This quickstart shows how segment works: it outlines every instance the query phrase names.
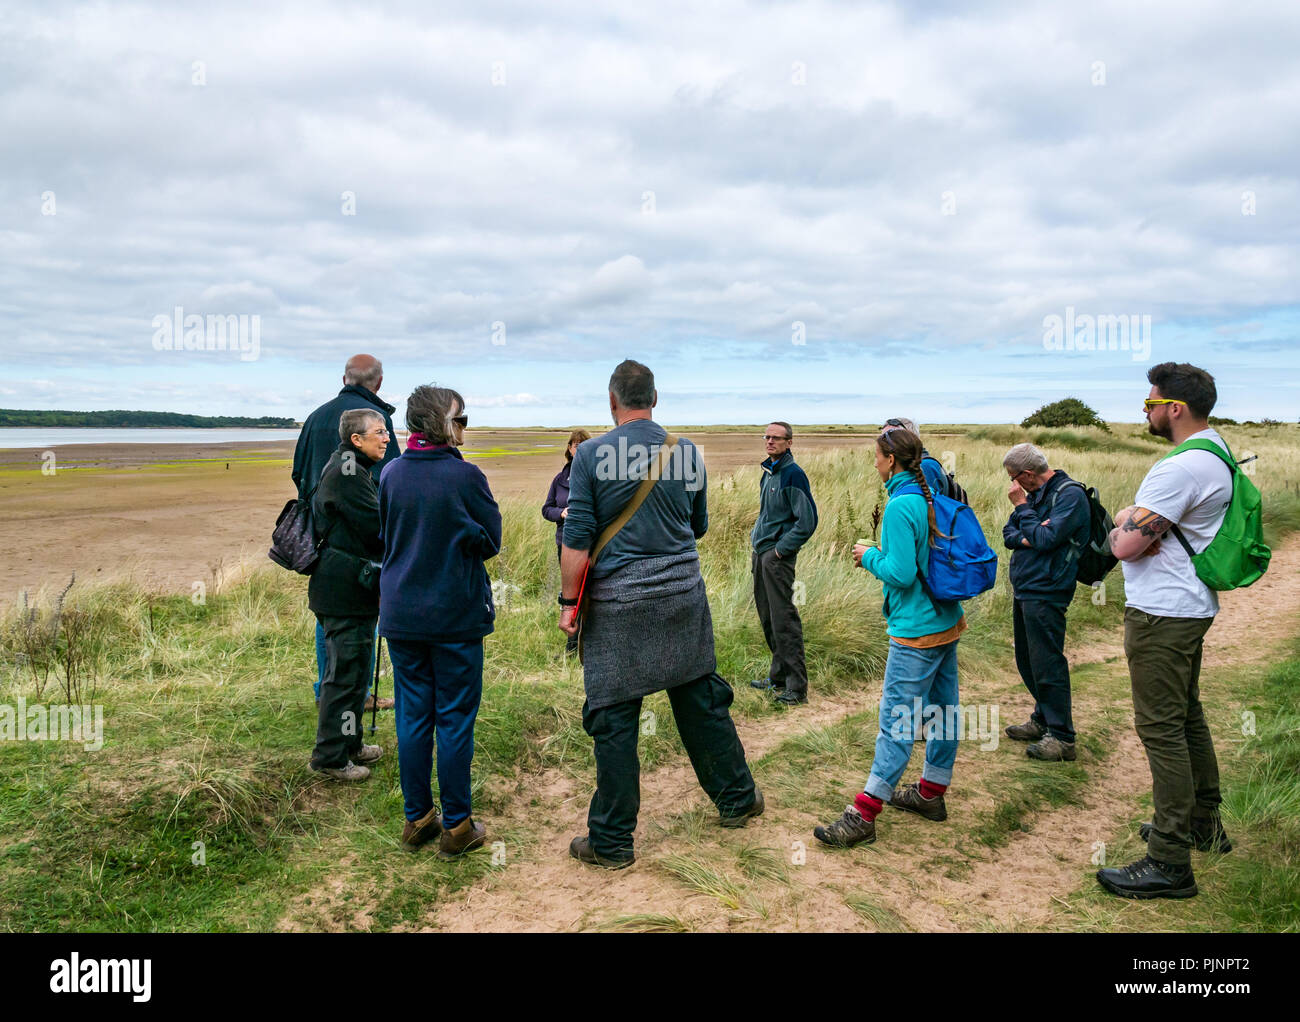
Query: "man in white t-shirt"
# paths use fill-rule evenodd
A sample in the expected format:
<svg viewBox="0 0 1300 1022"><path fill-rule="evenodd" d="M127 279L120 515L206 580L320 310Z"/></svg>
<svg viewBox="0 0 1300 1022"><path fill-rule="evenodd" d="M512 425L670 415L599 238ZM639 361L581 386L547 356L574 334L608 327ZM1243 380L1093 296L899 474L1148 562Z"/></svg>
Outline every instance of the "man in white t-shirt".
<svg viewBox="0 0 1300 1022"><path fill-rule="evenodd" d="M1198 578L1183 541L1198 553L1209 545L1223 522L1232 494L1232 472L1216 454L1203 450L1188 450L1159 461L1144 478L1132 505L1116 514L1111 551L1122 561L1126 592L1125 643L1133 694L1136 728L1146 751L1153 779L1154 820L1140 829L1148 844L1148 856L1126 867L1099 870L1097 879L1109 892L1130 898L1190 897L1198 893L1190 863L1190 848L1227 852L1232 848L1221 826L1218 764L1199 698L1199 677L1204 636L1218 611L1217 595ZM1152 387L1145 406L1150 432L1179 444L1193 438L1210 440L1227 451L1227 444L1207 423L1217 398L1213 377L1195 366L1169 362L1154 366L1147 375ZM1183 540L1166 534L1176 528Z"/></svg>

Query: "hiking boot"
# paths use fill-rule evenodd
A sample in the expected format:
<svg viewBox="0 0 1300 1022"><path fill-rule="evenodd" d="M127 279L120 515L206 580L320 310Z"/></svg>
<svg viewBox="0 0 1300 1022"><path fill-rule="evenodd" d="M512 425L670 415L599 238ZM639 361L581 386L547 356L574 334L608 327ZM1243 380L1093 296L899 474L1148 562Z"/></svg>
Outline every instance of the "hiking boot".
<svg viewBox="0 0 1300 1022"><path fill-rule="evenodd" d="M390 709L394 707L394 700L391 698L380 698L377 702L377 709L382 710ZM367 695L366 701L363 708L363 712L369 712L376 709L376 701L373 693Z"/></svg>
<svg viewBox="0 0 1300 1022"><path fill-rule="evenodd" d="M1138 899L1171 898L1188 898L1197 895L1198 891L1190 865L1176 865L1160 863L1147 856L1128 866L1117 868L1105 868L1098 871L1096 876L1100 884L1108 891L1122 897Z"/></svg>
<svg viewBox="0 0 1300 1022"><path fill-rule="evenodd" d="M449 860L483 845L486 837L486 827L468 817L450 830L444 827L441 834L438 855L440 859Z"/></svg>
<svg viewBox="0 0 1300 1022"><path fill-rule="evenodd" d="M749 809L739 814L732 816L720 815L719 820L720 825L725 828L739 828L744 827L749 819L763 814L765 807L764 799L761 791L756 786L754 801Z"/></svg>
<svg viewBox="0 0 1300 1022"><path fill-rule="evenodd" d="M1192 820L1191 831L1195 847L1200 851L1225 854L1231 851L1233 847L1223 828L1219 814L1216 812L1212 817ZM1140 825L1139 834L1143 841L1148 841L1153 830L1153 823L1145 822Z"/></svg>
<svg viewBox="0 0 1300 1022"><path fill-rule="evenodd" d="M815 827L814 835L820 842L837 847L851 847L859 843L873 843L876 838L874 821L867 821L854 806L848 805L841 818L826 826Z"/></svg>
<svg viewBox="0 0 1300 1022"><path fill-rule="evenodd" d="M780 686L775 684L770 677L753 680L749 683L751 687L761 690L774 690L779 692L784 690L784 686Z"/></svg>
<svg viewBox="0 0 1300 1022"><path fill-rule="evenodd" d="M372 763L381 758L383 751L382 747L378 745L367 745L363 744L360 749L353 753L351 757L352 762L359 765L364 765Z"/></svg>
<svg viewBox="0 0 1300 1022"><path fill-rule="evenodd" d="M1076 757L1076 745L1072 742L1064 742L1049 734L1037 741L1027 746L1026 753L1029 757L1043 761L1074 761Z"/></svg>
<svg viewBox="0 0 1300 1022"><path fill-rule="evenodd" d="M808 702L806 693L800 693L791 691L784 689L773 689L780 694L775 697L774 702L785 706L791 706L805 704Z"/></svg>
<svg viewBox="0 0 1300 1022"><path fill-rule="evenodd" d="M1032 718L1024 724L1008 726L1004 731L1005 735L1013 740L1031 742L1039 740L1047 734L1047 729Z"/></svg>
<svg viewBox="0 0 1300 1022"><path fill-rule="evenodd" d="M927 799L921 794L919 782L894 791L888 804L899 809L915 813L931 821L940 822L948 819L943 794Z"/></svg>
<svg viewBox="0 0 1300 1022"><path fill-rule="evenodd" d="M571 841L569 852L572 857L584 863L609 870L619 870L632 865L635 861L635 857L630 854L625 858L612 859L601 856L592 848L588 836L577 836Z"/></svg>
<svg viewBox="0 0 1300 1022"><path fill-rule="evenodd" d="M441 816L436 806L418 820L406 822L401 838L401 846L404 850L413 852L421 845L440 835L442 831Z"/></svg>
<svg viewBox="0 0 1300 1022"><path fill-rule="evenodd" d="M336 768L326 768L310 767L313 771L334 780L352 782L364 781L370 777L371 772L367 767L358 765L350 761L344 767Z"/></svg>

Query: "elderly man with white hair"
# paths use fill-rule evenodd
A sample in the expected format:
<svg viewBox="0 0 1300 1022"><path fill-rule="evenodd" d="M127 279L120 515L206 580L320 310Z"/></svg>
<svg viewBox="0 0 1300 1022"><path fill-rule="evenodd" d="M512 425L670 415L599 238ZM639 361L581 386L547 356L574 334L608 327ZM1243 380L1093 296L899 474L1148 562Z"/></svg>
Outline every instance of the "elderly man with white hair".
<svg viewBox="0 0 1300 1022"><path fill-rule="evenodd" d="M1085 487L1060 469L1052 470L1044 453L1032 443L1021 443L1009 449L1002 462L1012 483L1007 495L1014 508L1003 533L1005 546L1011 550L1010 578L1014 599L1013 621L1016 665L1035 705L1028 722L1006 728L1008 738L1029 742L1026 753L1032 758L1049 761L1073 761L1076 757L1068 663L1064 653L1067 611L1075 592L1078 557L1090 538L1091 513Z"/></svg>

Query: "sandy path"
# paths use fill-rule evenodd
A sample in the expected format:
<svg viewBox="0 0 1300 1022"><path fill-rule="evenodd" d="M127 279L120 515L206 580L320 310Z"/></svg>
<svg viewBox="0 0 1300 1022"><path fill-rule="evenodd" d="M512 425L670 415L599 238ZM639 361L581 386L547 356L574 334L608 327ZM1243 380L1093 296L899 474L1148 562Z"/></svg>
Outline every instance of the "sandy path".
<svg viewBox="0 0 1300 1022"><path fill-rule="evenodd" d="M1087 881L1094 843L1132 821L1137 799L1149 789L1150 775L1126 700L1106 704L1080 699L1081 717L1110 705L1120 707L1127 724L1084 795L1084 805L1037 814L1030 827L956 877L947 876L934 855L951 855L934 824L886 809L879 843L847 853L822 851L812 837L813 816L769 801L766 815L742 831L727 832L713 826L711 811L700 833L705 842L735 849L750 843L772 848L788 860L798 841L807 848L806 864L790 869L790 888L770 890L769 916L725 909L713 897L693 895L654 863L665 854L690 853L690 843L667 831L685 810L711 810L688 765L675 762L643 776L641 812L636 835L637 865L614 874L578 865L566 856L569 839L583 832L592 779L575 780L556 770L531 780L515 804L534 803L518 814L488 824L500 835L528 834L527 846L503 870L431 912L427 929L561 931L637 913L671 914L700 929L862 930L866 924L844 904L843 893L861 891L918 930L1039 929L1049 925L1061 899ZM1295 633L1300 604L1300 536L1294 536L1276 551L1269 574L1251 589L1222 595L1222 611L1207 638L1207 664L1246 663L1262 660ZM750 761L754 761L792 735L874 706L877 689L817 701L806 710L760 721L737 721ZM952 800L951 822L965 828L994 800L980 782L990 771L968 755L963 765L962 798ZM1102 661L1122 652L1122 647L1103 643L1088 647ZM988 695L988 686L975 683L975 693Z"/></svg>

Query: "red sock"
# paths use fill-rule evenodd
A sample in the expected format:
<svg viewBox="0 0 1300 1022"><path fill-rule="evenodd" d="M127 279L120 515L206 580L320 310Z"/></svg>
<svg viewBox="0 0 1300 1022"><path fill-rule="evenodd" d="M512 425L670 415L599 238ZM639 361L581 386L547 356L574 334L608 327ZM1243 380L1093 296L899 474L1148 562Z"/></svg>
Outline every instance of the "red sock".
<svg viewBox="0 0 1300 1022"><path fill-rule="evenodd" d="M919 789L922 796L927 799L931 799L943 795L946 791L948 786L934 783L923 778L919 782Z"/></svg>
<svg viewBox="0 0 1300 1022"><path fill-rule="evenodd" d="M862 817L868 822L873 821L883 808L883 802L879 799L862 792L855 797L854 805Z"/></svg>

